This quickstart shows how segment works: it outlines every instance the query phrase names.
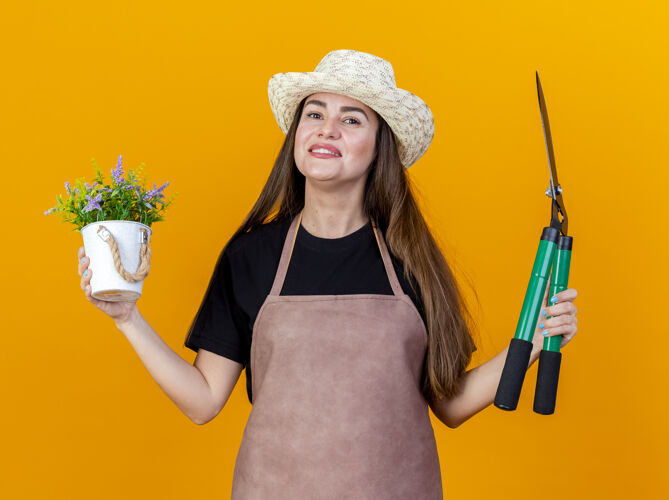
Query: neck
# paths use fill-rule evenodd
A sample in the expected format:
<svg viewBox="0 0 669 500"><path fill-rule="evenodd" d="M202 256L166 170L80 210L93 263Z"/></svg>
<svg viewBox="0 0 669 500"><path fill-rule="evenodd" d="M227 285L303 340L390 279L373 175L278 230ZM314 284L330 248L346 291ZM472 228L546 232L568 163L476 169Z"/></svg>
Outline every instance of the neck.
<svg viewBox="0 0 669 500"><path fill-rule="evenodd" d="M361 194L352 192L340 193L321 193L309 188L308 181L305 190L305 204L300 224L312 235L323 238L338 238L346 236L361 228L365 224L369 222L369 218L363 213L362 200Z"/></svg>

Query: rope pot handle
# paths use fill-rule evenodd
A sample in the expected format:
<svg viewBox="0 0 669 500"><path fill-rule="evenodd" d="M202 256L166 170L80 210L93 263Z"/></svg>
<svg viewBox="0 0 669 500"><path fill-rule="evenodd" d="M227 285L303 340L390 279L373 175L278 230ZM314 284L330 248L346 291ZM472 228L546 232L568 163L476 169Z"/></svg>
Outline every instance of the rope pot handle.
<svg viewBox="0 0 669 500"><path fill-rule="evenodd" d="M112 255L115 268L121 277L128 282L133 283L143 281L148 274L150 267L151 249L149 243L149 235L148 230L144 228L140 228L141 234L140 263L135 273L128 273L123 266L118 246L111 232L102 225L100 225L97 230L98 236L109 245Z"/></svg>

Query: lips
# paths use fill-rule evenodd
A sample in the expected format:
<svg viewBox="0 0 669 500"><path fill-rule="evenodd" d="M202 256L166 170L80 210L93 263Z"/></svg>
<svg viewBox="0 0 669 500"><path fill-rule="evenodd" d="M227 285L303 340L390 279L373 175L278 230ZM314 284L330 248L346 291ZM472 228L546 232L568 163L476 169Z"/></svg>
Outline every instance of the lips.
<svg viewBox="0 0 669 500"><path fill-rule="evenodd" d="M318 143L320 144L315 144L310 147L308 151L311 152L318 149L324 149L340 156L342 156L340 150L334 146L330 144L322 143ZM323 153L326 154L328 153Z"/></svg>

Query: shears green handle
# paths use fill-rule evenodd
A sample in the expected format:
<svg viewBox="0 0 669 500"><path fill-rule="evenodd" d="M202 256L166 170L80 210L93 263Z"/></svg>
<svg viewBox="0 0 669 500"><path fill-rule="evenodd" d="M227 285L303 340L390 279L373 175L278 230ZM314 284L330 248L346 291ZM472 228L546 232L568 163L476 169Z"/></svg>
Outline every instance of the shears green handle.
<svg viewBox="0 0 669 500"><path fill-rule="evenodd" d="M560 346L562 338L561 334L545 338L542 350L540 354L533 410L537 413L547 415L554 413L561 360ZM567 236L560 236L557 245L557 252L554 261L549 292L549 298L567 288L568 284L573 237Z"/></svg>
<svg viewBox="0 0 669 500"><path fill-rule="evenodd" d="M535 331L547 286L549 286L549 297L567 288L571 255L572 237L560 235L560 231L550 226L543 229L516 330L508 351L494 403L499 408L510 411L516 409L532 350ZM535 392L534 411L541 414L550 414L554 412L561 359L560 347L561 336L545 337L543 348L540 354L538 376Z"/></svg>
<svg viewBox="0 0 669 500"><path fill-rule="evenodd" d="M515 333L510 343L494 402L497 407L506 410L515 410L518 402L533 346L532 340L534 335L542 303L555 257L559 235L559 230L552 227L544 227L541 236L539 244Z"/></svg>

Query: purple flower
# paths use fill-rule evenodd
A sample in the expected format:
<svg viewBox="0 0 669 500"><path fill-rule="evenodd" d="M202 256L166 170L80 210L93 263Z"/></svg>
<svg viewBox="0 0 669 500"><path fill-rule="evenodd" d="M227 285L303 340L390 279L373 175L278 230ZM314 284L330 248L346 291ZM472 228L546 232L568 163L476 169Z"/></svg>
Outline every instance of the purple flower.
<svg viewBox="0 0 669 500"><path fill-rule="evenodd" d="M48 215L54 211L55 211L56 207L53 207L44 212L44 215Z"/></svg>
<svg viewBox="0 0 669 500"><path fill-rule="evenodd" d="M69 182L65 182L65 187L68 194L70 194L71 190L70 188L70 184Z"/></svg>
<svg viewBox="0 0 669 500"><path fill-rule="evenodd" d="M165 187L169 185L169 182L163 184L160 188L156 188L156 184L154 182L154 188L148 191L145 195L144 200L147 200L152 198L161 199L165 196L162 192L162 191Z"/></svg>
<svg viewBox="0 0 669 500"><path fill-rule="evenodd" d="M86 196L88 200L88 204L83 208L83 212L88 212L94 209L102 210L99 204L100 200L101 202L102 195L100 192L95 198L91 198L91 196L87 194Z"/></svg>
<svg viewBox="0 0 669 500"><path fill-rule="evenodd" d="M153 208L152 205L147 202L144 203L145 205L148 209L152 209Z"/></svg>
<svg viewBox="0 0 669 500"><path fill-rule="evenodd" d="M112 169L112 176L114 180L117 184L122 184L126 181L121 177L123 175L122 162L122 157L123 156L119 155L116 169Z"/></svg>

